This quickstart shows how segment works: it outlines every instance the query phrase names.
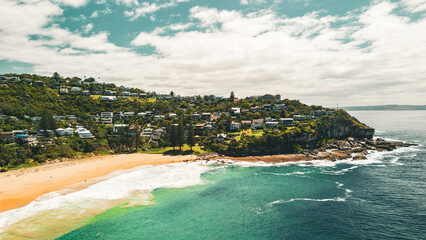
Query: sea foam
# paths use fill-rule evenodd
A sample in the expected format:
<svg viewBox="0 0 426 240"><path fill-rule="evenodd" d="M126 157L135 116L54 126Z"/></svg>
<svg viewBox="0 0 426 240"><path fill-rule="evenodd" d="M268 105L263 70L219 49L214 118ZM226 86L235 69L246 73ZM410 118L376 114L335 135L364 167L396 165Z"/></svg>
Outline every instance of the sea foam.
<svg viewBox="0 0 426 240"><path fill-rule="evenodd" d="M94 184L82 190L65 194L60 191L52 192L44 195L24 207L0 213L0 233L5 231L12 225L20 221L34 216L38 214L51 213L53 216L57 210L61 210L69 208L75 210L77 207L79 214L84 215L85 210L89 211L92 208L98 208L104 211L111 207L111 203L117 205L121 203L129 202L132 196L136 194L148 193L157 188L180 188L202 184L201 174L211 169L208 165L197 163L177 163L173 164L152 166L142 166L112 177L100 182Z"/></svg>

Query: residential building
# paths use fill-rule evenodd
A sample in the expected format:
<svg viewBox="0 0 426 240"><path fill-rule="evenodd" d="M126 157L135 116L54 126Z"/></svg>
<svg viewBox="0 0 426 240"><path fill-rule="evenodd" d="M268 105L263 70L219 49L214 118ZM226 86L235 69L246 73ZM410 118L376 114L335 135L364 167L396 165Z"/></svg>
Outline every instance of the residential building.
<svg viewBox="0 0 426 240"><path fill-rule="evenodd" d="M178 118L179 116L175 113L169 113L169 117L172 118Z"/></svg>
<svg viewBox="0 0 426 240"><path fill-rule="evenodd" d="M73 92L80 92L82 89L79 87L72 87L71 90Z"/></svg>
<svg viewBox="0 0 426 240"><path fill-rule="evenodd" d="M74 132L73 128L59 128L55 130L58 135L61 136L72 136Z"/></svg>
<svg viewBox="0 0 426 240"><path fill-rule="evenodd" d="M254 113L259 112L261 108L258 106L254 106L256 107L251 107L250 110L253 114Z"/></svg>
<svg viewBox="0 0 426 240"><path fill-rule="evenodd" d="M238 107L232 107L231 110L231 114L235 115L239 115L241 113L241 109Z"/></svg>
<svg viewBox="0 0 426 240"><path fill-rule="evenodd" d="M121 93L121 96L130 96L130 92L125 91Z"/></svg>
<svg viewBox="0 0 426 240"><path fill-rule="evenodd" d="M290 127L295 126L295 124L293 118L281 118L280 117L279 122L282 124L286 127Z"/></svg>
<svg viewBox="0 0 426 240"><path fill-rule="evenodd" d="M154 118L154 120L161 120L165 118L165 116L163 115L155 115Z"/></svg>
<svg viewBox="0 0 426 240"><path fill-rule="evenodd" d="M134 112L124 112L123 115L124 118L133 118L135 114Z"/></svg>
<svg viewBox="0 0 426 240"><path fill-rule="evenodd" d="M112 102L113 101L117 101L117 97L113 96L102 96L101 99L101 101L108 101Z"/></svg>
<svg viewBox="0 0 426 240"><path fill-rule="evenodd" d="M279 112L286 109L286 105L284 104L274 104L273 109L275 112Z"/></svg>
<svg viewBox="0 0 426 240"><path fill-rule="evenodd" d="M192 119L195 120L197 120L201 118L201 115L197 113L193 113L192 115Z"/></svg>
<svg viewBox="0 0 426 240"><path fill-rule="evenodd" d="M147 98L147 94L145 93L141 93L140 92L139 97L145 99Z"/></svg>
<svg viewBox="0 0 426 240"><path fill-rule="evenodd" d="M59 89L59 93L62 94L69 94L69 92L68 88L61 86Z"/></svg>
<svg viewBox="0 0 426 240"><path fill-rule="evenodd" d="M264 105L260 108L264 111L271 111L272 109L272 105L270 104L266 104Z"/></svg>
<svg viewBox="0 0 426 240"><path fill-rule="evenodd" d="M90 96L91 95L89 90L84 90L82 93L83 96Z"/></svg>
<svg viewBox="0 0 426 240"><path fill-rule="evenodd" d="M252 123L250 120L242 120L241 123L243 128L246 127L251 127Z"/></svg>
<svg viewBox="0 0 426 240"><path fill-rule="evenodd" d="M142 137L146 137L150 138L153 132L153 129L151 128L147 128L143 130L141 134Z"/></svg>
<svg viewBox="0 0 426 240"><path fill-rule="evenodd" d="M75 131L79 136L80 138L85 139L89 139L94 138L94 137L90 131L85 128L81 126L77 126Z"/></svg>
<svg viewBox="0 0 426 240"><path fill-rule="evenodd" d="M230 126L230 130L233 131L239 130L241 127L241 123L237 122L231 122Z"/></svg>
<svg viewBox="0 0 426 240"><path fill-rule="evenodd" d="M308 116L306 115L294 115L293 117L294 121L304 121L308 119Z"/></svg>
<svg viewBox="0 0 426 240"><path fill-rule="evenodd" d="M43 87L45 87L45 83L42 81L36 81L35 83L34 81L34 86Z"/></svg>
<svg viewBox="0 0 426 240"><path fill-rule="evenodd" d="M194 134L198 135L202 135L204 130L204 128L206 125L206 123L197 123L194 127Z"/></svg>
<svg viewBox="0 0 426 240"><path fill-rule="evenodd" d="M258 129L262 129L263 127L264 120L262 119L254 119L252 122L252 128Z"/></svg>
<svg viewBox="0 0 426 240"><path fill-rule="evenodd" d="M210 120L211 118L211 113L202 113L201 118L204 120Z"/></svg>
<svg viewBox="0 0 426 240"><path fill-rule="evenodd" d="M218 134L216 138L216 141L221 142L225 141L227 137L227 135L222 133L223 134Z"/></svg>
<svg viewBox="0 0 426 240"><path fill-rule="evenodd" d="M127 124L115 124L113 127L113 133L116 134L124 133L128 133L129 127L129 125Z"/></svg>
<svg viewBox="0 0 426 240"><path fill-rule="evenodd" d="M270 128L278 128L278 125L279 123L275 121L269 121L265 122L265 127Z"/></svg>

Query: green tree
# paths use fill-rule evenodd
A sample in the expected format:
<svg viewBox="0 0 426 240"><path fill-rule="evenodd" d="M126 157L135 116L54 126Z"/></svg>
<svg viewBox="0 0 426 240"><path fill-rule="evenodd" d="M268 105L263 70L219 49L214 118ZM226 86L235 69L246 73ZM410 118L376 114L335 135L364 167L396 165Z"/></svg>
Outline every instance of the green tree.
<svg viewBox="0 0 426 240"><path fill-rule="evenodd" d="M142 132L141 128L138 128L132 137L131 141L132 143L132 148L133 146L136 150L136 152L137 152L139 148L143 143L143 141L141 136L141 132Z"/></svg>
<svg viewBox="0 0 426 240"><path fill-rule="evenodd" d="M54 73L52 77L53 80L57 81L61 78L60 77L59 73L55 72Z"/></svg>
<svg viewBox="0 0 426 240"><path fill-rule="evenodd" d="M50 111L46 110L44 110L41 116L41 119L39 124L39 128L45 130L53 130L57 128L57 124L55 119L54 119L52 114Z"/></svg>
<svg viewBox="0 0 426 240"><path fill-rule="evenodd" d="M192 123L192 120L189 124L188 128L186 141L189 146L190 146L192 152L192 149L195 144L194 131Z"/></svg>
<svg viewBox="0 0 426 240"><path fill-rule="evenodd" d="M185 139L184 136L184 127L182 118L181 118L178 125L176 134L177 142L178 147L179 145L179 150L182 150L182 147L185 141L183 140Z"/></svg>
<svg viewBox="0 0 426 240"><path fill-rule="evenodd" d="M235 98L234 92L232 90L230 96L230 101L233 102Z"/></svg>
<svg viewBox="0 0 426 240"><path fill-rule="evenodd" d="M175 149L176 144L177 146L177 136L176 138L177 132L177 126L173 124L172 124L169 129L169 140L170 144L173 148L174 151Z"/></svg>

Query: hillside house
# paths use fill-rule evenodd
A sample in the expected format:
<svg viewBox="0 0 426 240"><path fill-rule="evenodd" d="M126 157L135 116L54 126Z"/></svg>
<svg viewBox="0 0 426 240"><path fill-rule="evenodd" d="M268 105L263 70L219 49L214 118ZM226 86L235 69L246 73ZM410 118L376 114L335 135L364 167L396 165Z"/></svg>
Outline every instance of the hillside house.
<svg viewBox="0 0 426 240"><path fill-rule="evenodd" d="M262 119L254 119L252 122L252 128L257 129L262 129L263 127L264 120Z"/></svg>
<svg viewBox="0 0 426 240"><path fill-rule="evenodd" d="M290 127L295 126L295 124L293 118L281 118L280 117L279 122L286 127Z"/></svg>
<svg viewBox="0 0 426 240"><path fill-rule="evenodd" d="M239 130L241 127L241 123L237 122L231 122L230 126L230 130L233 131Z"/></svg>
<svg viewBox="0 0 426 240"><path fill-rule="evenodd" d="M278 128L278 125L279 123L275 121L269 121L265 122L265 127L270 128Z"/></svg>
<svg viewBox="0 0 426 240"><path fill-rule="evenodd" d="M222 133L223 134L218 134L216 138L216 141L221 142L225 141L227 137L227 135Z"/></svg>

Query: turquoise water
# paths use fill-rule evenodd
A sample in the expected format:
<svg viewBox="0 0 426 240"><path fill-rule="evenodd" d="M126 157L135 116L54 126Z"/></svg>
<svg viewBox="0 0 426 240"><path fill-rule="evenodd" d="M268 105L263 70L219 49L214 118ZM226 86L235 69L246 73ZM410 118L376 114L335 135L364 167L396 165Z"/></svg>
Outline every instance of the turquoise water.
<svg viewBox="0 0 426 240"><path fill-rule="evenodd" d="M232 166L216 168L201 175L204 184L183 188L160 188L153 191L153 200L155 204L128 208L115 208L95 217L90 224L64 235L59 239L251 239L425 239L426 235L426 148L426 111L415 112L350 112L360 120L376 128L377 132L376 136L418 143L421 146L402 149L389 153L373 153L366 161L342 161L338 163L316 162L312 165L305 164L277 166Z"/></svg>

